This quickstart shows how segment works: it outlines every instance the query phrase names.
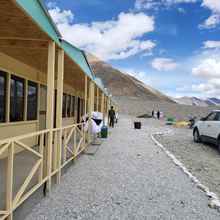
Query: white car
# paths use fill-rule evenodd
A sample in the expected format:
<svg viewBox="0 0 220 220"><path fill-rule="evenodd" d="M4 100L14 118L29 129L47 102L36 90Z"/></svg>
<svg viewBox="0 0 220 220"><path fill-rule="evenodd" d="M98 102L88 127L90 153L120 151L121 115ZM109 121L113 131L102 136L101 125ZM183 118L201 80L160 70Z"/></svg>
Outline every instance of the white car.
<svg viewBox="0 0 220 220"><path fill-rule="evenodd" d="M218 146L219 152L220 150L220 110L213 110L208 116L201 119L197 122L194 126L193 132L194 142L205 142L212 143Z"/></svg>

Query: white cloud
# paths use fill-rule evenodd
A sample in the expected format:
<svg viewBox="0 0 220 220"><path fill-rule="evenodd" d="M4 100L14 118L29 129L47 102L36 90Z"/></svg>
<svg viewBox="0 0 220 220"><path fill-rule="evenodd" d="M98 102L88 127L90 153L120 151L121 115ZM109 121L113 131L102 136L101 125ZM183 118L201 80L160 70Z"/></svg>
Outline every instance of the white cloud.
<svg viewBox="0 0 220 220"><path fill-rule="evenodd" d="M204 48L207 49L220 49L220 41L206 41L202 44L204 44Z"/></svg>
<svg viewBox="0 0 220 220"><path fill-rule="evenodd" d="M220 4L219 0L203 0L202 5L202 6L207 8L214 12L215 13L220 13Z"/></svg>
<svg viewBox="0 0 220 220"><path fill-rule="evenodd" d="M220 25L220 1L218 0L136 0L135 3L135 8L138 10L143 10L143 9L147 10L151 10L166 9L179 4L188 3L198 3L202 2L201 5L201 7L206 8L211 11L211 15L201 24L199 26L200 29L208 29L215 28L219 23ZM181 13L185 13L185 9L180 7L176 9Z"/></svg>
<svg viewBox="0 0 220 220"><path fill-rule="evenodd" d="M135 7L137 10L146 9L158 9L160 7L169 7L176 4L183 3L194 3L198 1L199 0L156 0L158 1L152 0L136 0L135 3Z"/></svg>
<svg viewBox="0 0 220 220"><path fill-rule="evenodd" d="M210 55L206 55L207 57L200 60L199 64L197 64L197 66L192 69L192 74L205 80L203 83L195 84L192 85L192 91L197 92L203 94L203 96L209 97L213 96L214 97L220 97L220 57L218 53ZM211 47L212 45L213 44L209 45L209 43L207 46Z"/></svg>
<svg viewBox="0 0 220 220"><path fill-rule="evenodd" d="M193 75L198 76L209 79L212 78L220 78L220 59L218 58L207 58L203 60L202 60L200 64L192 69L192 71Z"/></svg>
<svg viewBox="0 0 220 220"><path fill-rule="evenodd" d="M49 10L50 13L57 25L60 31L66 40L72 43L81 48L93 53L99 57L105 60L116 59L123 59L136 54L149 52L156 46L155 42L148 40L142 40L141 38L146 34L150 32L154 31L154 18L143 13L120 13L116 19L109 20L107 21L77 24L75 24L73 19L74 17L71 11L60 10L58 7Z"/></svg>
<svg viewBox="0 0 220 220"><path fill-rule="evenodd" d="M70 23L73 21L74 17L73 13L69 10L65 10L61 11L61 9L57 7L56 7L49 9L50 14L53 19L55 23L61 24ZM52 5L49 5L49 7L52 7Z"/></svg>
<svg viewBox="0 0 220 220"><path fill-rule="evenodd" d="M208 29L215 28L220 22L220 14L213 14L207 18L203 23L204 24L199 25L199 28L202 29Z"/></svg>
<svg viewBox="0 0 220 220"><path fill-rule="evenodd" d="M173 59L167 58L155 58L152 62L152 64L151 64L153 68L159 71L168 71L176 69L177 65L177 64Z"/></svg>
<svg viewBox="0 0 220 220"><path fill-rule="evenodd" d="M219 98L220 96L220 88L219 86L217 87L208 81L207 83L203 83L196 85L192 85L192 91L198 93L199 93L206 97L214 97Z"/></svg>
<svg viewBox="0 0 220 220"><path fill-rule="evenodd" d="M204 21L205 22L198 27L206 29L215 28L219 23L220 25L220 4L219 0L203 0L202 4L201 5L201 6L210 10L211 10L212 14Z"/></svg>
<svg viewBox="0 0 220 220"><path fill-rule="evenodd" d="M193 84L192 87L192 91L204 93L205 92L206 93L210 93L210 91L213 91L214 87L210 84L206 83L202 83L197 85L195 84Z"/></svg>

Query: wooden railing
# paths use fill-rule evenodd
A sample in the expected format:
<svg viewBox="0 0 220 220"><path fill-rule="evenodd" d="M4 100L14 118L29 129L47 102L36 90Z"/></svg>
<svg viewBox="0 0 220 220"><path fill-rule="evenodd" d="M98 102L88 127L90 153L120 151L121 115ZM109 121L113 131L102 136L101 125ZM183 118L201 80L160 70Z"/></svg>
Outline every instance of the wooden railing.
<svg viewBox="0 0 220 220"><path fill-rule="evenodd" d="M5 210L0 210L0 220L8 219L12 219L14 210L17 208L38 189L46 182L47 187L50 186L52 176L57 177L57 181L59 184L62 169L71 161L75 159L85 149L88 144L86 141L86 133L84 130L84 124L75 124L66 127L51 129L53 130L45 130L17 137L15 137L0 141L0 158L5 161L6 165L5 182L6 187L5 198L0 198L0 199L5 201ZM16 179L15 170L15 157L25 152L32 155L35 159L34 163L29 170L28 174L19 186L15 186ZM36 144L31 146L27 144L30 139ZM51 134L52 136L52 146L49 146L49 140ZM25 160L20 163L26 164ZM20 170L18 171L21 173L24 171ZM27 161L27 166L30 165Z"/></svg>

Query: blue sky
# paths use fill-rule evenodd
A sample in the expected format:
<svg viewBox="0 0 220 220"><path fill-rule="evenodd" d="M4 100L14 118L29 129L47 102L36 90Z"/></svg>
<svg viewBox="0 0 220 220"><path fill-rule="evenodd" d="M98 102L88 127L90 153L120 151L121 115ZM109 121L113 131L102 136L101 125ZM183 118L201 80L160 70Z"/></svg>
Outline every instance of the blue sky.
<svg viewBox="0 0 220 220"><path fill-rule="evenodd" d="M80 48L90 52L121 70L135 76L149 85L171 96L177 97L182 96L215 97L220 97L220 0L107 0L79 0L75 1L63 0L48 0L46 2L48 9L64 38Z"/></svg>

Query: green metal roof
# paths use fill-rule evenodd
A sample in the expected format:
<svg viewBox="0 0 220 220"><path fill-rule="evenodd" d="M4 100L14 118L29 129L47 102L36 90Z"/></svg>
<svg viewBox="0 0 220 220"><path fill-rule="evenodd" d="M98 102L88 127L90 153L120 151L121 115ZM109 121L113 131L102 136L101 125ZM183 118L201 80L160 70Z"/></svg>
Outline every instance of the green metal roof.
<svg viewBox="0 0 220 220"><path fill-rule="evenodd" d="M106 91L105 93L105 88L103 83L101 79L101 78L96 77L94 81L95 81L98 87L107 95Z"/></svg>
<svg viewBox="0 0 220 220"><path fill-rule="evenodd" d="M38 25L49 37L57 43L74 62L82 69L84 73L94 81L104 93L108 96L108 94L101 81L99 78L95 78L95 76L90 66L86 56L84 52L63 39L61 34L58 30L56 26L48 12L44 3L43 0L16 0L16 2Z"/></svg>
<svg viewBox="0 0 220 220"><path fill-rule="evenodd" d="M93 80L94 80L94 76L90 68L89 64L88 64L83 52L79 49L75 47L66 41L62 39L61 46L69 57L77 64L80 66L80 67L86 74L88 76Z"/></svg>

